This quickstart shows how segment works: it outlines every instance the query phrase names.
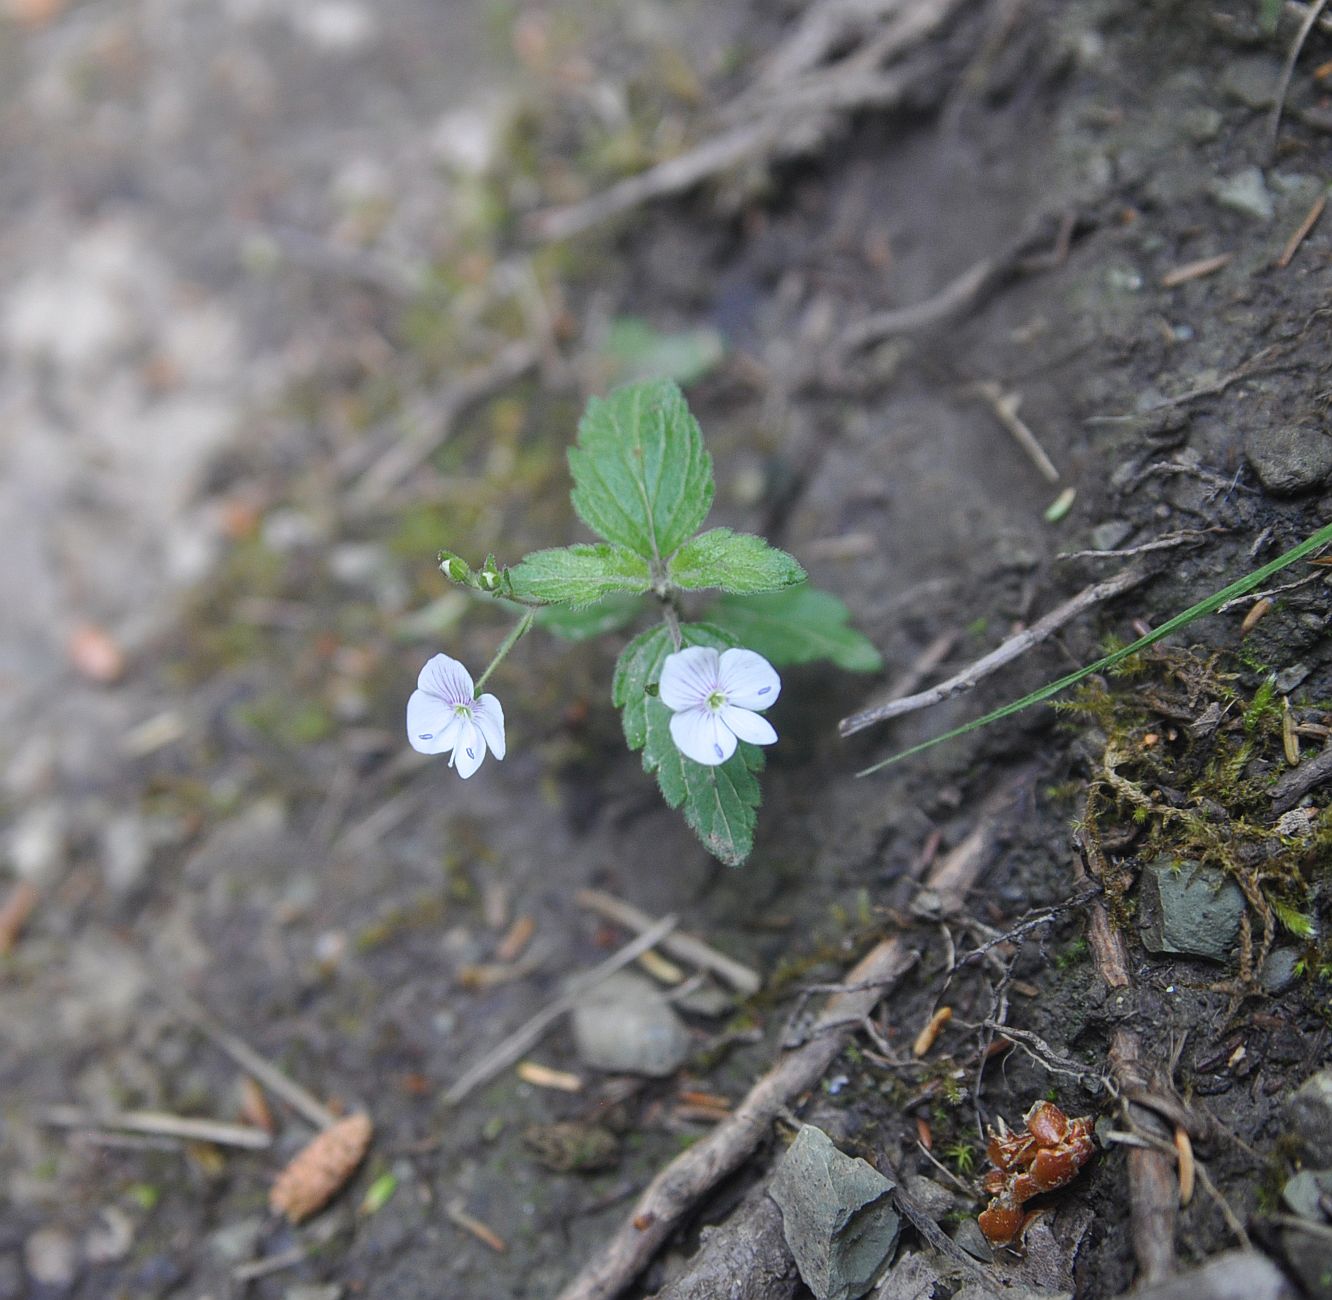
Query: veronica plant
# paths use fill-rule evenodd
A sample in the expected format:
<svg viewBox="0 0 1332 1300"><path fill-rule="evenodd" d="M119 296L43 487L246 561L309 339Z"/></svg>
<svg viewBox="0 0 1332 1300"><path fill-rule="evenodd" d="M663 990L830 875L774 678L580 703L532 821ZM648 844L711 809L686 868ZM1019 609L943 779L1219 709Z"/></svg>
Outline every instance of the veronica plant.
<svg viewBox="0 0 1332 1300"><path fill-rule="evenodd" d="M447 753L463 777L477 770L487 744L498 759L504 756L503 716L496 698L478 693L499 661L534 624L573 641L626 628L650 607L660 620L631 639L618 656L611 698L622 713L624 735L672 808L679 808L709 851L726 864L741 864L752 849L764 749L779 740L767 711L781 693L779 667L825 658L852 672L878 669L881 657L862 635L849 626L847 609L834 595L811 588L797 560L759 537L721 527L701 530L715 497L711 461L697 423L675 383L652 381L627 386L589 403L569 457L574 511L600 540L533 552L509 567L491 557L478 569L451 552L440 553L440 568L452 580L525 611L474 689L463 666L442 655L428 663L408 711L409 739L424 752ZM718 593L699 622L687 617L686 603L698 592Z"/></svg>

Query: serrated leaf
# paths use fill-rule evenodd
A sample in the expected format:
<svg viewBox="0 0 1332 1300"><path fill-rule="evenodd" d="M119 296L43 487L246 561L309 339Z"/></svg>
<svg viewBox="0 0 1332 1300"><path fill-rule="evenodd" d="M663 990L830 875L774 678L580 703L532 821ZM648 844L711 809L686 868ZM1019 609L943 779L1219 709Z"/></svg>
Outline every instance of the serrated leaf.
<svg viewBox="0 0 1332 1300"><path fill-rule="evenodd" d="M674 646L669 631L663 624L638 635L621 653L611 689L615 704L621 708L625 737L631 749L642 750L644 771L655 775L668 807L682 808L687 822L712 854L727 865L739 865L751 852L760 792L756 774L765 764L760 748L742 742L727 763L710 768L687 758L675 747L669 731L671 711L647 689L657 684L663 663ZM683 645L707 645L721 651L735 644L735 639L719 628L703 624L685 624L681 629Z"/></svg>
<svg viewBox="0 0 1332 1300"><path fill-rule="evenodd" d="M555 605L543 607L536 611L535 624L565 640L579 642L607 633L620 630L633 621L643 607L640 596L617 592L590 606L579 609Z"/></svg>
<svg viewBox="0 0 1332 1300"><path fill-rule="evenodd" d="M640 318L624 317L613 322L604 346L604 353L615 369L617 380L622 381L662 378L688 385L709 372L722 360L726 349L719 331L709 327L680 332L662 332Z"/></svg>
<svg viewBox="0 0 1332 1300"><path fill-rule="evenodd" d="M513 593L518 597L581 608L594 604L612 592L646 592L651 582L648 564L643 557L624 547L604 544L578 544L533 552L508 571Z"/></svg>
<svg viewBox="0 0 1332 1300"><path fill-rule="evenodd" d="M603 538L660 564L700 527L711 505L714 491L710 458L704 447L701 432L678 387L669 381L653 381L620 388L604 399L591 398L579 426L577 446L569 450L569 462L575 485L571 497L580 519Z"/></svg>
<svg viewBox="0 0 1332 1300"><path fill-rule="evenodd" d="M777 667L826 659L846 671L873 672L882 667L882 656L869 640L849 624L850 613L846 605L832 593L804 584L778 593L724 597L709 611L709 618L747 648L757 651Z"/></svg>
<svg viewBox="0 0 1332 1300"><path fill-rule="evenodd" d="M773 592L803 582L806 577L805 571L791 555L769 545L763 538L750 534L736 533L727 528L716 528L700 534L685 542L669 561L667 574L677 586L687 589L718 588L730 593L749 594Z"/></svg>

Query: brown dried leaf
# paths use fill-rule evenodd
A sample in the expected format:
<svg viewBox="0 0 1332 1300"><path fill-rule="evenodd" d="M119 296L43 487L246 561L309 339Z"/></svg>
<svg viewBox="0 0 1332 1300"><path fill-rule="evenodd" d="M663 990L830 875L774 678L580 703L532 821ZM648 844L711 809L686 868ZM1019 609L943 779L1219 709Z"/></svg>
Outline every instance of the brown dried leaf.
<svg viewBox="0 0 1332 1300"><path fill-rule="evenodd" d="M373 1133L373 1127L368 1114L357 1113L342 1120L320 1133L298 1153L277 1178L270 1193L269 1204L272 1212L284 1214L293 1225L308 1218L329 1202L351 1177L366 1153Z"/></svg>

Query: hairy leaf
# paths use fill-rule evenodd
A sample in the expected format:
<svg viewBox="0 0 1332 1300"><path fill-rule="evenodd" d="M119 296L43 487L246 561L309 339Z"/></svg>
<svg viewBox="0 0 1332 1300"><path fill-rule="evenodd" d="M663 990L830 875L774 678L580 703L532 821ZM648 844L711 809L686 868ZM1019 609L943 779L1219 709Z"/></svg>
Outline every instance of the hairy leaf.
<svg viewBox="0 0 1332 1300"><path fill-rule="evenodd" d="M668 575L675 584L684 589L718 588L731 593L763 593L776 591L804 582L806 574L796 560L784 551L770 546L762 537L734 532L727 528L716 528L700 534L685 542L669 561Z"/></svg>
<svg viewBox="0 0 1332 1300"><path fill-rule="evenodd" d="M760 794L756 773L762 769L765 760L760 748L742 742L728 762L711 768L684 757L675 746L669 731L671 712L649 689L657 684L664 661L673 648L669 631L663 624L639 635L622 651L612 686L613 702L621 708L625 735L631 749L643 751L643 767L655 776L667 804L674 808L682 807L687 821L711 853L727 865L740 865L750 854ZM681 629L683 645L708 645L721 651L735 644L735 639L720 629L705 624L685 624Z"/></svg>
<svg viewBox="0 0 1332 1300"><path fill-rule="evenodd" d="M785 591L768 594L723 597L710 611L710 620L735 637L738 643L761 654L778 667L826 659L847 671L874 672L882 666L881 654L865 636L849 625L849 610L837 596L804 583Z"/></svg>
<svg viewBox="0 0 1332 1300"><path fill-rule="evenodd" d="M612 592L645 592L650 586L649 567L643 557L624 547L602 544L578 544L569 547L548 549L531 553L507 572L513 594L519 597L581 608L594 604Z"/></svg>
<svg viewBox="0 0 1332 1300"><path fill-rule="evenodd" d="M572 502L582 521L608 541L636 552L649 561L664 562L700 527L711 505L714 491L710 458L703 445L701 432L678 387L669 381L653 381L620 388L604 399L592 398L579 425L577 446L568 452L574 483Z"/></svg>

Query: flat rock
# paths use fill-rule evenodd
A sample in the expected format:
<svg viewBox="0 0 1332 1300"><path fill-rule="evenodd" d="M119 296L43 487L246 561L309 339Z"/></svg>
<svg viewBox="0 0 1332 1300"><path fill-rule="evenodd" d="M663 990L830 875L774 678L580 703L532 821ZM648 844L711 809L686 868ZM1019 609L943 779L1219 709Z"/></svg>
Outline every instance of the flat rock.
<svg viewBox="0 0 1332 1300"><path fill-rule="evenodd" d="M1273 104L1281 73L1280 61L1265 52L1237 57L1228 61L1220 74L1220 84L1223 91L1230 99L1252 109L1259 110L1270 108Z"/></svg>
<svg viewBox="0 0 1332 1300"><path fill-rule="evenodd" d="M1158 859L1145 868L1139 884L1139 919L1142 941L1149 951L1201 957L1221 962L1228 961L1233 955L1246 902L1237 884L1223 872L1187 861L1177 867L1169 857Z"/></svg>
<svg viewBox="0 0 1332 1300"><path fill-rule="evenodd" d="M769 1193L782 1211L783 1231L802 1278L818 1300L855 1300L866 1293L897 1243L901 1220L889 1197L895 1185L865 1161L839 1151L822 1130L804 1124L774 1176Z"/></svg>
<svg viewBox="0 0 1332 1300"><path fill-rule="evenodd" d="M1134 1300L1295 1300L1295 1293L1278 1266L1264 1255L1251 1251L1233 1250L1215 1256L1199 1268L1178 1275L1163 1282L1132 1291Z"/></svg>
<svg viewBox="0 0 1332 1300"><path fill-rule="evenodd" d="M1253 165L1231 176L1216 179L1210 187L1213 198L1222 206L1264 223L1271 221L1275 215L1275 204L1261 169Z"/></svg>
<svg viewBox="0 0 1332 1300"><path fill-rule="evenodd" d="M1311 1165L1324 1168L1332 1166L1332 1069L1324 1069L1313 1075L1295 1092L1286 1105L1286 1120L1303 1143Z"/></svg>
<svg viewBox="0 0 1332 1300"><path fill-rule="evenodd" d="M671 1075L686 1059L690 1046L689 1031L655 985L647 978L625 971L615 973L592 990L575 1007L572 1014L573 1031L579 1056L588 1067L608 1072L660 1077Z"/></svg>
<svg viewBox="0 0 1332 1300"><path fill-rule="evenodd" d="M1322 1222L1328 1217L1323 1210L1324 1203L1332 1205L1332 1170L1316 1170L1304 1169L1288 1180L1282 1190L1282 1197L1290 1211L1296 1215L1314 1222Z"/></svg>
<svg viewBox="0 0 1332 1300"><path fill-rule="evenodd" d="M1274 494L1293 495L1318 489L1332 479L1332 436L1312 427L1283 426L1261 430L1251 429L1246 433L1244 448L1246 458L1263 487Z"/></svg>

